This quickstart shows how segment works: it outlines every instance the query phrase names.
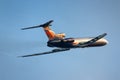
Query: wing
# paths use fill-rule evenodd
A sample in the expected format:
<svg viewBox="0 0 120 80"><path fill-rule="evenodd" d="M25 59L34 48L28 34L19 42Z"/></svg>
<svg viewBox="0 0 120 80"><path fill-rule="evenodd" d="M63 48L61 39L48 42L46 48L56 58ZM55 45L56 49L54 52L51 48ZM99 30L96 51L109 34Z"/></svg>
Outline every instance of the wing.
<svg viewBox="0 0 120 80"><path fill-rule="evenodd" d="M28 57L35 56L48 54L60 52L65 51L71 50L68 48L61 48L59 49L54 49L50 51L46 52L33 54L20 56L18 57Z"/></svg>
<svg viewBox="0 0 120 80"><path fill-rule="evenodd" d="M90 45L94 43L100 39L107 35L107 33L104 33L100 35L86 42L82 43L79 44L80 47L84 47Z"/></svg>

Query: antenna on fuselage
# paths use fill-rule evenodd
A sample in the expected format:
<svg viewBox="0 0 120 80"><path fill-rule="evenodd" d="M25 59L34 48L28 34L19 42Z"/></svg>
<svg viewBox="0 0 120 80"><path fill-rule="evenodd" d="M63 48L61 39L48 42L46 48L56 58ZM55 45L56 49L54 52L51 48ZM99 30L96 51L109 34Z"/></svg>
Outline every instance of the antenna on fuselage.
<svg viewBox="0 0 120 80"><path fill-rule="evenodd" d="M51 26L50 24L54 21L52 20L49 21L43 24L36 26L24 28L20 29L23 30L30 29L42 27L46 27Z"/></svg>

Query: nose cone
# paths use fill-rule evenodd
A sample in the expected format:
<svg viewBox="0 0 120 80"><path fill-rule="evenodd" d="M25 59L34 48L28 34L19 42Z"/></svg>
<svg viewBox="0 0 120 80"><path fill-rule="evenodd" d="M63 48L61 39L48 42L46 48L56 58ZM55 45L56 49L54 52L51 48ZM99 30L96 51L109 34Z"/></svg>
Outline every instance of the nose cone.
<svg viewBox="0 0 120 80"><path fill-rule="evenodd" d="M104 44L104 45L108 44L108 41L106 39L102 39L102 41Z"/></svg>

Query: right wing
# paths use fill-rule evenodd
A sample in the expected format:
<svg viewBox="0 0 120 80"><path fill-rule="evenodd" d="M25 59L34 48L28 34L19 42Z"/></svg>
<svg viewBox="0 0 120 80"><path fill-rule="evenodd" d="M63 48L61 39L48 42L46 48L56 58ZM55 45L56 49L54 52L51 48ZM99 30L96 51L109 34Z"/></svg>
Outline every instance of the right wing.
<svg viewBox="0 0 120 80"><path fill-rule="evenodd" d="M68 48L61 48L59 49L54 49L50 51L46 52L33 54L20 56L18 57L28 57L41 55L49 54L59 52L71 50Z"/></svg>
<svg viewBox="0 0 120 80"><path fill-rule="evenodd" d="M104 33L100 35L86 42L82 43L81 43L77 46L84 47L85 47L94 43L100 39L107 35L107 33Z"/></svg>

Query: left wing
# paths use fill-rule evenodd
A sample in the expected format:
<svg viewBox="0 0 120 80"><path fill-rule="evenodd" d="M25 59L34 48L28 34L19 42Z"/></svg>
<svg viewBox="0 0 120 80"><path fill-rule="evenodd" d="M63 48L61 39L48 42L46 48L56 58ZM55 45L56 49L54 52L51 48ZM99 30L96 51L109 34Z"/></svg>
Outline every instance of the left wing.
<svg viewBox="0 0 120 80"><path fill-rule="evenodd" d="M50 51L41 53L37 53L28 55L18 56L21 57L28 57L41 55L49 54L59 52L71 50L68 48L61 48L59 49L54 49Z"/></svg>
<svg viewBox="0 0 120 80"><path fill-rule="evenodd" d="M107 35L107 33L104 33L100 35L86 42L82 43L81 43L77 46L81 47L85 47L94 43L100 39Z"/></svg>

